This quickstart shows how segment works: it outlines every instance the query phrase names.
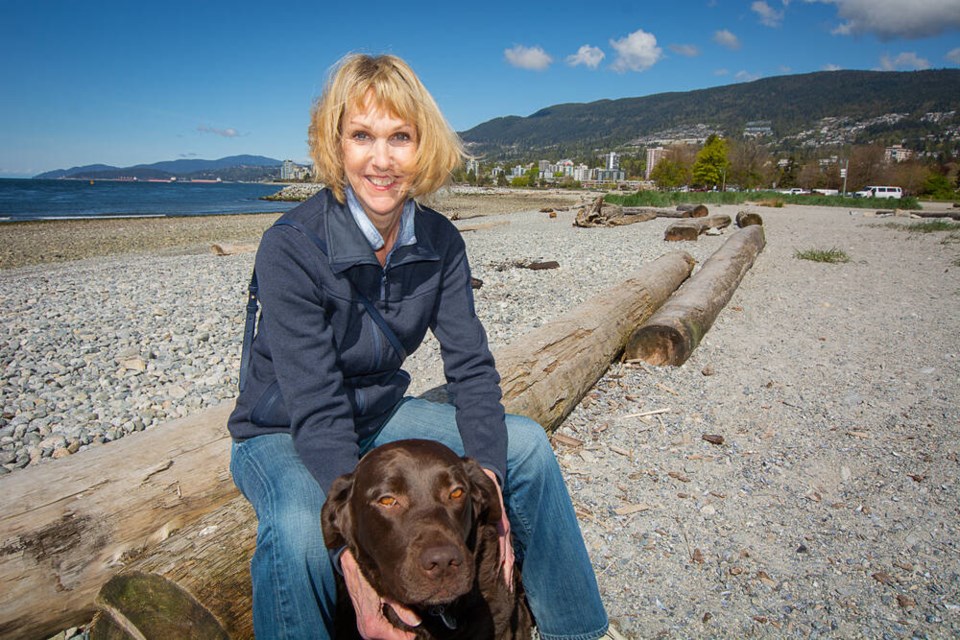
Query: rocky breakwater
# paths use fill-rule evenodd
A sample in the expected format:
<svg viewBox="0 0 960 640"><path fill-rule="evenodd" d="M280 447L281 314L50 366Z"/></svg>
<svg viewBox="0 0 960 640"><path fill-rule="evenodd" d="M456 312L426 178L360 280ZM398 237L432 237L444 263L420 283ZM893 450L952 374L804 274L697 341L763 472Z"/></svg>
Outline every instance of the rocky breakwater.
<svg viewBox="0 0 960 640"><path fill-rule="evenodd" d="M263 200L270 201L301 202L306 200L314 195L322 189L325 185L318 183L295 183L283 187L281 190L274 194L262 197Z"/></svg>

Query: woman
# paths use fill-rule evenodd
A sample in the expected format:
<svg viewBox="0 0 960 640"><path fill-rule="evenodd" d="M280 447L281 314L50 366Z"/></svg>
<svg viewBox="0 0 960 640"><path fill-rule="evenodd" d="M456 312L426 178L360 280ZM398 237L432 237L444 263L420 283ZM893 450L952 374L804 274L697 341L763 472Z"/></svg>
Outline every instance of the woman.
<svg viewBox="0 0 960 640"><path fill-rule="evenodd" d="M332 636L335 592L334 563L339 562L356 609L361 633L366 638L408 638L381 616L383 601L364 580L348 550L332 561L324 547L319 526L320 510L333 479L352 470L361 455L386 442L413 437L434 439L479 461L501 490L509 515L501 524L504 577L509 580L513 561L511 536L523 561L523 586L542 637L590 640L607 632L607 620L566 488L542 427L527 419L504 414L497 375L482 326L475 313L465 246L455 227L445 217L413 201L438 190L463 158L462 147L424 86L406 63L396 57L353 55L341 61L313 109L309 141L319 180L328 187L288 213L263 236L255 263L263 312L240 394L228 425L234 441L230 468L237 485L254 506L258 517L257 547L251 564L255 632L259 638L310 638ZM404 357L418 347L429 328L439 340L452 406L404 396L410 377L401 367ZM416 624L414 613L394 605L403 619Z"/></svg>

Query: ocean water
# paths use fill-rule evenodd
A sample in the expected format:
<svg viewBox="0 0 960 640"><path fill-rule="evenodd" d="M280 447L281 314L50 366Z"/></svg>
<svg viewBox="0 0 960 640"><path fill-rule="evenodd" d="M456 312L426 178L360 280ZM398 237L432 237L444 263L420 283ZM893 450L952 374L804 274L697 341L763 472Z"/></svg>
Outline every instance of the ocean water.
<svg viewBox="0 0 960 640"><path fill-rule="evenodd" d="M222 214L236 214L287 211L297 203L263 201L258 198L278 192L280 187L275 185L252 183L123 182L113 181L60 180L0 179L0 222L45 219L187 216Z"/></svg>

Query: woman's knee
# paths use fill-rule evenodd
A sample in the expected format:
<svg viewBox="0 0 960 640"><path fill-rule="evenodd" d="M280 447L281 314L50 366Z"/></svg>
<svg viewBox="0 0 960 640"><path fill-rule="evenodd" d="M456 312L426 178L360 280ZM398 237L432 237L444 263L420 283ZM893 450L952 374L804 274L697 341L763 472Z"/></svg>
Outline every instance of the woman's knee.
<svg viewBox="0 0 960 640"><path fill-rule="evenodd" d="M320 556L326 552L321 529L319 509L313 505L302 505L296 506L287 504L287 508L275 508L258 516L258 527L257 544L258 548L269 549L272 556L294 562L307 558Z"/></svg>

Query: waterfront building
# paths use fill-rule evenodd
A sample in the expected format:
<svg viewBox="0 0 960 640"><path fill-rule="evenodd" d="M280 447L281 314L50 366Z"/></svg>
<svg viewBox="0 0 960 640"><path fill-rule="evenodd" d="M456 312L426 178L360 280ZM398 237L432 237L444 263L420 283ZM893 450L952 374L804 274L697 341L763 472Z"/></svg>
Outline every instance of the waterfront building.
<svg viewBox="0 0 960 640"><path fill-rule="evenodd" d="M659 162L665 157L665 148L661 146L647 149L646 152L646 162L645 179L649 180L651 173L658 162Z"/></svg>

